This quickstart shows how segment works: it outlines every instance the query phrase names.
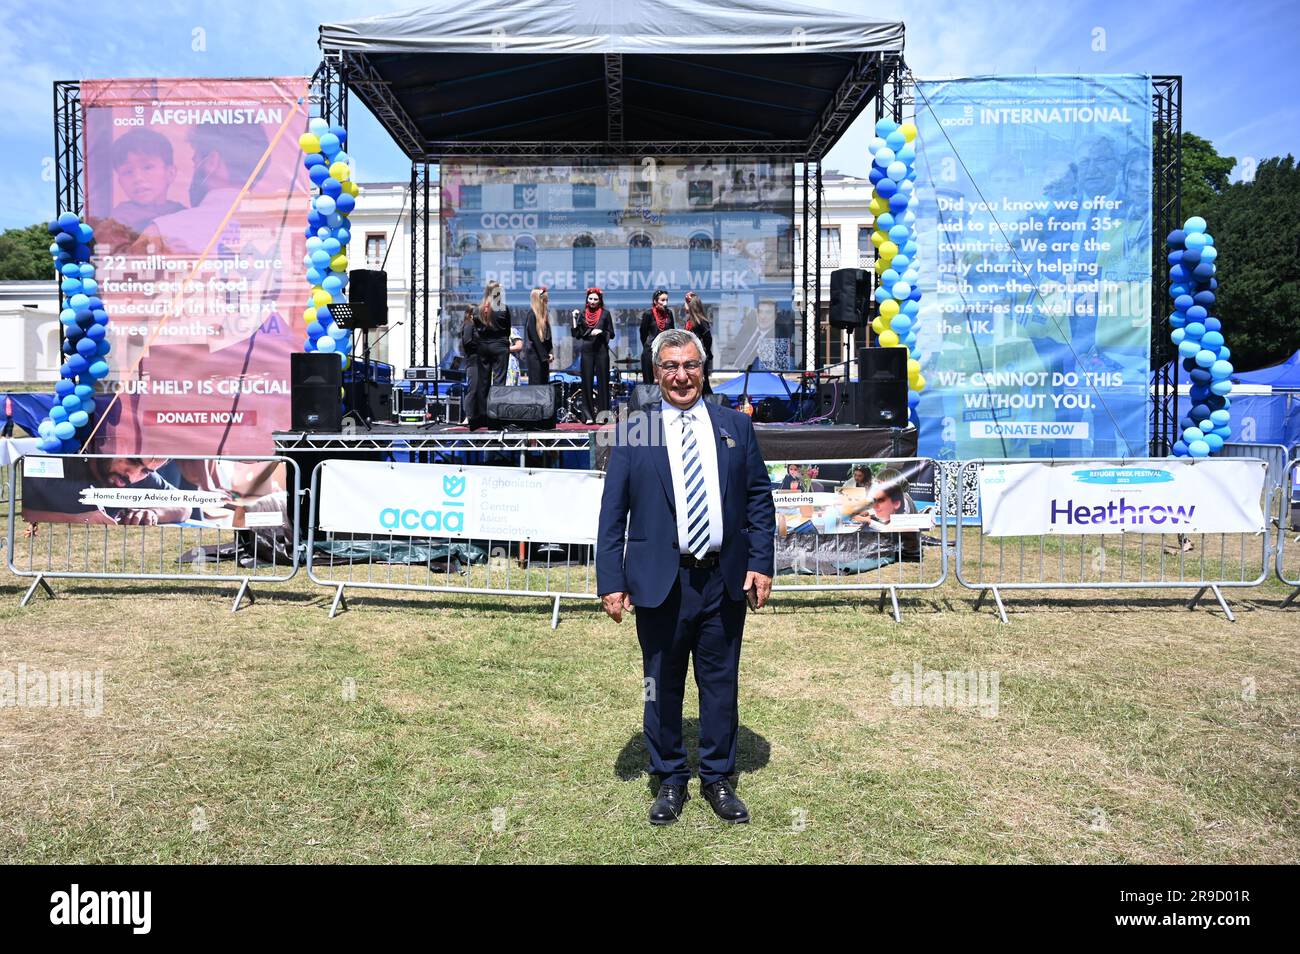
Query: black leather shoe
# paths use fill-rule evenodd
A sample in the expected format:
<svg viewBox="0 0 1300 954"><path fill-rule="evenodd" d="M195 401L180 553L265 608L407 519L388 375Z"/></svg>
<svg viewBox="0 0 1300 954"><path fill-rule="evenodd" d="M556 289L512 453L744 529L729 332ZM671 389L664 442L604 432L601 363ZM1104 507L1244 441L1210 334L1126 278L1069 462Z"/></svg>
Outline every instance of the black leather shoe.
<svg viewBox="0 0 1300 954"><path fill-rule="evenodd" d="M702 787L702 795L709 803L718 817L726 822L736 824L749 822L750 818L746 805L735 792L734 788L729 780L724 778Z"/></svg>
<svg viewBox="0 0 1300 954"><path fill-rule="evenodd" d="M649 820L651 824L659 826L672 824L678 820L682 813L685 804L690 798L686 785L678 785L663 783L660 787L657 795L650 809Z"/></svg>

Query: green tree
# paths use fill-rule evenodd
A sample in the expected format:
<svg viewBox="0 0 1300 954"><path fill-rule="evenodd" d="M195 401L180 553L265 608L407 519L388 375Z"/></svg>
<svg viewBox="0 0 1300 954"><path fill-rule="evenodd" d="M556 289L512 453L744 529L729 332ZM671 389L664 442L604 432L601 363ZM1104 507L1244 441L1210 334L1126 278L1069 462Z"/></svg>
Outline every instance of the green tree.
<svg viewBox="0 0 1300 954"><path fill-rule="evenodd" d="M1237 162L1236 158L1219 155L1211 142L1192 133L1184 132L1182 136L1182 212L1184 220L1196 215L1205 216L1214 198L1222 194L1230 185L1229 175Z"/></svg>
<svg viewBox="0 0 1300 954"><path fill-rule="evenodd" d="M1219 253L1216 263L1219 286L1215 311L1223 323L1223 331L1235 367L1246 370L1278 363L1300 348L1300 167L1291 155L1261 161L1253 181L1232 183L1211 201L1204 215Z"/></svg>
<svg viewBox="0 0 1300 954"><path fill-rule="evenodd" d="M49 250L51 240L46 224L36 224L23 228L12 228L0 233L0 280L32 280L49 279L53 281L54 273Z"/></svg>

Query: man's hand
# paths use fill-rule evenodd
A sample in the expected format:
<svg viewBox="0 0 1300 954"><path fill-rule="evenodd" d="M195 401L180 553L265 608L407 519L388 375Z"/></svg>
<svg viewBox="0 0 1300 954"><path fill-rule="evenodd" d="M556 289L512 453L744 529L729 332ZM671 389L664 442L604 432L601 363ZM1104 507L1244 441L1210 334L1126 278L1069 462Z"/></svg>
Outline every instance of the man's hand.
<svg viewBox="0 0 1300 954"><path fill-rule="evenodd" d="M746 577L744 588L748 596L752 591L754 595L750 597L751 603L755 609L761 609L769 599L772 585L772 577L753 571L749 571Z"/></svg>
<svg viewBox="0 0 1300 954"><path fill-rule="evenodd" d="M128 526L157 526L159 522L159 516L157 511L152 509L125 510L120 520L122 524Z"/></svg>
<svg viewBox="0 0 1300 954"><path fill-rule="evenodd" d="M617 623L621 623L624 611L629 611L633 608L629 596L623 592L612 592L602 596L602 606L607 615Z"/></svg>

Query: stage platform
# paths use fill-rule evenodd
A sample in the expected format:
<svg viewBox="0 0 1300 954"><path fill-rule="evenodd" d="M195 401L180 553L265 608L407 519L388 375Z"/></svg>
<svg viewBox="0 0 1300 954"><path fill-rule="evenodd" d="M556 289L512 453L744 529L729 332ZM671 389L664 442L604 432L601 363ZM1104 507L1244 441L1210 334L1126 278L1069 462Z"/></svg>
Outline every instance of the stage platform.
<svg viewBox="0 0 1300 954"><path fill-rule="evenodd" d="M274 432L276 454L309 455L321 459L341 455L365 455L377 458L391 454L407 460L431 459L433 454L444 460L450 455L518 453L520 466L527 466L528 455L586 453L586 466L602 469L611 443L601 438L614 428L569 424L541 431L470 429L455 425L424 425L375 424L369 429L344 433ZM916 456L917 432L915 428L861 428L848 425L755 424L764 458L771 461L901 458ZM573 467L574 457L567 457L565 464Z"/></svg>

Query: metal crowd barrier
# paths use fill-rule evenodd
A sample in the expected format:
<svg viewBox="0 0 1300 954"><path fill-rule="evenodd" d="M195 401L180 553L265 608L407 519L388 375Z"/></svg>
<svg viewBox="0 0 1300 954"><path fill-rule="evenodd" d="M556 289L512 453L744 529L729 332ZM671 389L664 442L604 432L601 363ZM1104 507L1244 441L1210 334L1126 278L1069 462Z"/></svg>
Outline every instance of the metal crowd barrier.
<svg viewBox="0 0 1300 954"><path fill-rule="evenodd" d="M879 591L879 608L883 610L886 598L890 600L894 622L902 622L898 601L898 591L935 589L947 581L949 560L947 529L949 524L948 483L936 460L928 458L894 458L863 461L871 465L929 467L933 476L935 533L877 533L868 529L842 534L798 533L779 519L775 546L777 575L772 590L791 592L828 591Z"/></svg>
<svg viewBox="0 0 1300 954"><path fill-rule="evenodd" d="M311 476L311 505L307 543L306 570L310 581L335 590L329 613L330 619L346 608L345 588L548 598L552 600L552 630L558 626L561 599L597 600L594 545L556 544L520 540L419 537L395 534L367 535L319 530L320 472L329 460L315 466Z"/></svg>
<svg viewBox="0 0 1300 954"><path fill-rule="evenodd" d="M1214 455L1214 459L1233 458L1248 458L1265 460L1266 465L1266 485L1271 491L1282 485L1289 457L1287 448L1280 444L1233 442L1226 442L1221 450Z"/></svg>
<svg viewBox="0 0 1300 954"><path fill-rule="evenodd" d="M1187 607L1192 609L1207 591L1214 595L1229 621L1236 621L1221 589L1260 586L1271 570L1271 534L1266 515L1266 531L1256 534L1111 533L1107 534L986 537L980 526L957 529L956 576L962 587L980 591L974 607L978 610L986 595L992 595L1002 623L1008 622L1001 594L1004 590L1097 590L1197 588ZM1054 462L1046 458L973 460L963 464L963 484L972 479L977 488L981 465ZM1272 514L1274 493L1266 482L1262 492L1263 513ZM1102 464L1142 465L1143 459L1095 459ZM1163 458L1149 461L1154 464L1167 462ZM1214 466L1213 458L1200 465Z"/></svg>
<svg viewBox="0 0 1300 954"><path fill-rule="evenodd" d="M1293 519L1293 490L1300 468L1300 457L1289 461L1283 472L1283 481L1277 492L1278 506L1274 512L1278 520L1275 570L1278 580L1294 588L1283 602L1282 607L1288 606L1300 597L1300 533Z"/></svg>
<svg viewBox="0 0 1300 954"><path fill-rule="evenodd" d="M174 525L131 526L81 522L29 522L22 518L19 505L10 508L7 523L7 566L13 574L33 580L19 604L25 607L39 588L51 599L55 595L49 581L55 579L167 580L192 582L237 582L239 586L231 610L235 613L245 601L255 602L251 584L289 581L299 568L299 524L297 503L300 493L300 475L297 463L287 457L243 456L170 456L167 461L191 461L284 463L292 475L291 486L285 488L285 525L278 528L235 528ZM120 455L29 455L17 460L9 475L8 490L11 501L18 499L24 466L34 460L58 459L71 460L112 459ZM222 562L231 558L237 569L225 570ZM20 539L18 523L25 524Z"/></svg>

